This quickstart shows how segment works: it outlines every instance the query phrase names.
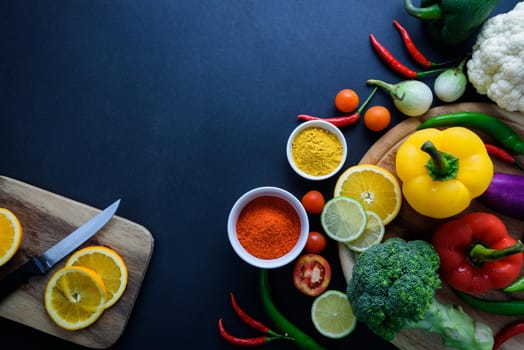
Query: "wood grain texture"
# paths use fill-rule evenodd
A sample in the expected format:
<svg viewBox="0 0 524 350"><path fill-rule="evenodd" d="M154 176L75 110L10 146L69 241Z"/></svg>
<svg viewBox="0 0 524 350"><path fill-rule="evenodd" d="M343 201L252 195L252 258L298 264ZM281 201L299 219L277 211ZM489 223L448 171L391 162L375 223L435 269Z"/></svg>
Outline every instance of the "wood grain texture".
<svg viewBox="0 0 524 350"><path fill-rule="evenodd" d="M363 164L377 164L389 170L396 176L395 167L395 158L397 149L407 137L414 131L421 121L435 115L465 111L479 112L498 117L512 127L520 136L524 138L524 115L517 113L513 113L501 110L493 104L483 103L462 103L441 106L432 109L421 118L409 118L392 128L372 146L359 162ZM400 237L408 240L413 239L421 239L429 241L433 230L447 219L434 219L417 214L404 199L399 215L386 228L385 239L392 237ZM443 288L437 292L436 298L444 303L461 305L470 316L489 325L495 334L504 326L523 317L494 315L475 310L460 300L444 282ZM419 330L404 330L398 334L392 343L401 350L424 350L449 349L442 345L441 339L436 335ZM474 211L483 211L495 213L504 221L511 235L517 239L522 239L524 235L522 221L492 211L476 199L465 212L459 215ZM356 256L343 245L339 243L339 256L344 276L348 281L351 277L352 269ZM524 292L510 294L497 291L491 291L478 296L487 299L524 299ZM524 175L522 171L515 167L494 159L495 172L511 173ZM507 350L524 349L524 338L517 337L510 340L503 345L502 349ZM481 137L487 142L496 143L489 136L478 132Z"/></svg>
<svg viewBox="0 0 524 350"><path fill-rule="evenodd" d="M66 258L60 262L44 276L34 277L16 291L0 302L0 316L83 346L93 348L106 348L114 344L123 332L129 318L143 279L148 267L154 245L154 240L150 232L142 226L115 215L107 225L81 247L95 245L105 245L117 251L123 258L128 268L128 285L121 299L112 307L106 310L99 320L91 326L82 330L70 331L59 328L48 316L45 310L43 296L46 284L52 273L64 266ZM10 208L20 220L24 234L21 246L16 255L5 265L0 268L0 278L10 271L25 263L30 257L40 254L52 246L58 241L101 211L89 206L10 178L0 176L0 207Z"/></svg>

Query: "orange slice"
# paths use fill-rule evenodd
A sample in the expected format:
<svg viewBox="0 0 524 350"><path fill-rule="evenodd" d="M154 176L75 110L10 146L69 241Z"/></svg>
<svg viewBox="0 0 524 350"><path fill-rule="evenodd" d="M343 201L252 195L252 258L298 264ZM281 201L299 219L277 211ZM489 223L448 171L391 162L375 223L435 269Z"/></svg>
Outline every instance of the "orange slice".
<svg viewBox="0 0 524 350"><path fill-rule="evenodd" d="M125 263L121 256L114 250L104 246L89 246L75 252L66 262L66 266L82 266L94 271L100 276L106 288L106 301L105 308L108 308L116 303L123 294L126 288L128 280L128 271Z"/></svg>
<svg viewBox="0 0 524 350"><path fill-rule="evenodd" d="M0 266L4 265L8 261L13 257L18 250L22 241L23 231L20 222L14 213L5 208L0 208Z"/></svg>
<svg viewBox="0 0 524 350"><path fill-rule="evenodd" d="M78 330L89 326L95 322L102 314L105 309L105 301L106 290L103 282L99 275L93 271L84 267L74 266L69 266L61 269L55 272L47 283L44 296L46 310L51 319L60 327L69 330Z"/></svg>

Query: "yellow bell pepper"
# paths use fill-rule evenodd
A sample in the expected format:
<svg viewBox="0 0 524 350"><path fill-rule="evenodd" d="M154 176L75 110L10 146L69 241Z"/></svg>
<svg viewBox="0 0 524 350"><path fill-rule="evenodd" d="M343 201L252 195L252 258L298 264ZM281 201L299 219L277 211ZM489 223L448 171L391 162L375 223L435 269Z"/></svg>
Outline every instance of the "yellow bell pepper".
<svg viewBox="0 0 524 350"><path fill-rule="evenodd" d="M410 135L399 148L396 155L396 172L402 183L402 190L404 197L413 209L423 215L434 218L446 218L462 212L470 205L472 199L481 195L488 188L494 173L494 167L483 142L477 134L465 127L453 127L442 130L432 128L419 130Z"/></svg>

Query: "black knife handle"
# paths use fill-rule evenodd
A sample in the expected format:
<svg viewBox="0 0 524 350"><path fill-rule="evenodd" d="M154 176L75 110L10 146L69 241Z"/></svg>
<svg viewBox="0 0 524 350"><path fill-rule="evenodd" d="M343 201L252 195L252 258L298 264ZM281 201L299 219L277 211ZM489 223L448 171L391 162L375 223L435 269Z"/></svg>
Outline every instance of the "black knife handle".
<svg viewBox="0 0 524 350"><path fill-rule="evenodd" d="M0 282L0 300L2 300L10 294L15 290L22 284L28 280L32 276L39 275L43 275L46 273L46 269L45 269L37 258L33 258L24 264L4 277Z"/></svg>

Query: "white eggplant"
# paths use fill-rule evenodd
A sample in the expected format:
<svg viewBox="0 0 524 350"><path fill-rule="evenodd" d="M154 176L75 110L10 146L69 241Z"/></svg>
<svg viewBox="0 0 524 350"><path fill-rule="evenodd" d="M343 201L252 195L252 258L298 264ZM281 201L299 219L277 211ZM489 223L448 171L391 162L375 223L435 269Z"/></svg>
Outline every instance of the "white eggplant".
<svg viewBox="0 0 524 350"><path fill-rule="evenodd" d="M366 82L371 85L379 86L389 92L397 109L402 113L410 117L417 117L422 115L428 111L432 104L433 100L433 95L432 91L427 84L417 80L408 80L395 84L386 83L380 80L371 79Z"/></svg>
<svg viewBox="0 0 524 350"><path fill-rule="evenodd" d="M454 102L460 98L464 93L466 89L467 82L467 78L463 70L464 64L466 60L465 59L456 67L447 69L438 75L434 83L434 90L435 94L441 101L446 102Z"/></svg>

